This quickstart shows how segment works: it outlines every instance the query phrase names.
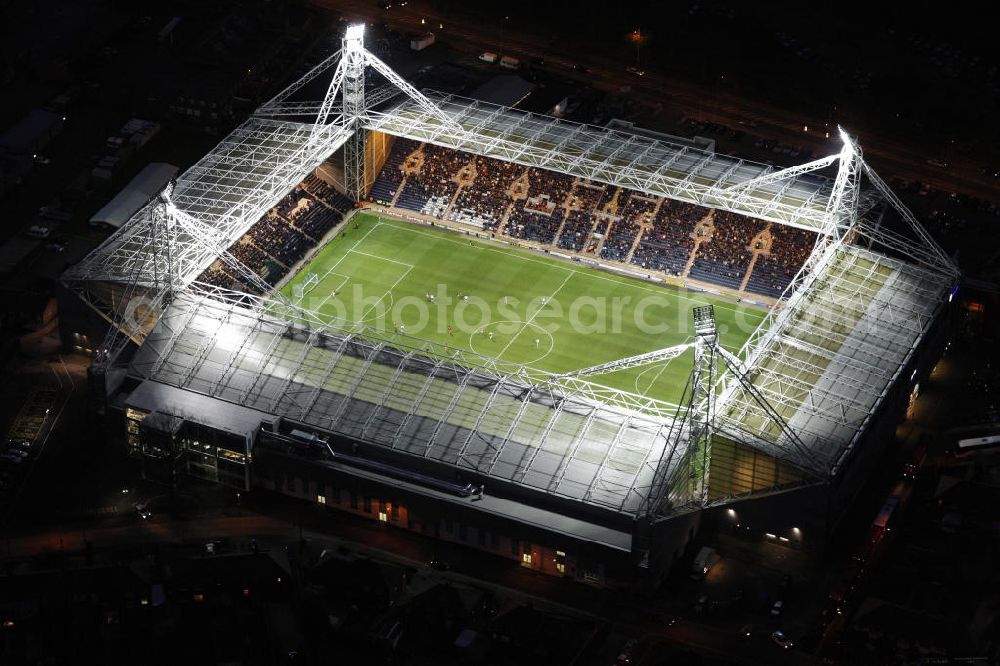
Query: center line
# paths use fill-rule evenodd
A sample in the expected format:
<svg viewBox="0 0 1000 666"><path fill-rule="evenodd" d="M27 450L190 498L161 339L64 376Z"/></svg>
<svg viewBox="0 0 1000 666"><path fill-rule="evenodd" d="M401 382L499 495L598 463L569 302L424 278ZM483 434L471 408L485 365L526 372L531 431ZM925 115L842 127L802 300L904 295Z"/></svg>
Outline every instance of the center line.
<svg viewBox="0 0 1000 666"><path fill-rule="evenodd" d="M550 300L552 300L555 296L575 274L575 272L570 272L556 290L546 299L545 303L534 312L525 322L522 327L511 339L507 344L495 357L499 361L502 356L513 343L520 334L529 326L531 322ZM553 345L554 348L554 340Z"/></svg>

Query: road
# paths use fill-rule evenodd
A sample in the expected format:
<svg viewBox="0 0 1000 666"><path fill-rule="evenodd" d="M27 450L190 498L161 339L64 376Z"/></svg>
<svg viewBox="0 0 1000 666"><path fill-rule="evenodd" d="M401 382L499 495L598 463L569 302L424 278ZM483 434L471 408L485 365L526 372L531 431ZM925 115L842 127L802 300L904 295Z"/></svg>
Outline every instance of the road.
<svg viewBox="0 0 1000 666"><path fill-rule="evenodd" d="M651 71L641 77L625 72L625 63L601 55L597 48L578 54L552 43L552 39L531 33L527 28L507 23L503 30L502 47L505 53L520 57L524 61L543 56L552 64L546 67L559 75L579 80L606 91L616 92L624 85L630 86L632 97L650 106L667 108L680 119L687 116L736 128L748 120L755 123L754 134L790 145L807 147L821 156L835 152L840 148L835 128L829 128L830 140L824 137L824 119L805 115L751 97L739 96L727 90L673 78ZM858 127L846 127L851 134L857 136L868 161L884 175L920 181L940 189L997 201L997 181L980 174L979 165L951 163L947 169L927 164L928 153L916 143L868 133ZM370 22L385 23L394 29L409 32L434 30L440 40L459 50L477 54L488 48L499 50L501 40L496 25L487 26L460 17L439 15L428 3L417 0L386 12L367 0L313 0L314 4L340 14L349 20L362 18ZM578 63L592 69L585 74L559 64Z"/></svg>
<svg viewBox="0 0 1000 666"><path fill-rule="evenodd" d="M733 632L686 619L666 628L643 611L647 604L619 594L607 594L590 587L537 574L509 560L434 541L426 537L267 492L255 492L243 497L243 505L206 508L181 518L161 512L144 521L134 512L125 511L74 523L32 528L7 533L0 545L0 555L15 561L44 553L81 552L90 547L96 551L148 547L157 543L206 543L226 538L235 550L246 550L252 538L265 550L276 549L303 538L317 547L329 548L341 545L375 558L471 584L495 588L526 603L561 606L571 613L612 620L614 634L643 636L636 653L636 664L647 663L670 647L685 647L745 664L816 664L812 656L796 651L783 651L770 642L765 631L746 642ZM449 572L431 572L427 565L431 558L447 560L453 566Z"/></svg>

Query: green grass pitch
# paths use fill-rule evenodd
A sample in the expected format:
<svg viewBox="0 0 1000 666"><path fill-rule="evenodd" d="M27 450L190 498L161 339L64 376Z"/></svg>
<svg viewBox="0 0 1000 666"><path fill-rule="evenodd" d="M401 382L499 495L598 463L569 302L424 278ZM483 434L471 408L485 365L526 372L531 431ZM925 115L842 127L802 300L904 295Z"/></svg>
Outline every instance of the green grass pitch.
<svg viewBox="0 0 1000 666"><path fill-rule="evenodd" d="M562 373L693 340L691 309L699 305L714 304L722 345L735 353L766 315L762 309L592 269L580 264L549 258L530 252L473 241L460 235L365 213L357 215L348 226L280 289L289 299L323 315L367 324L396 335L407 335L554 373ZM694 352L689 350L671 361L590 377L596 383L670 402L679 401L691 368Z"/></svg>

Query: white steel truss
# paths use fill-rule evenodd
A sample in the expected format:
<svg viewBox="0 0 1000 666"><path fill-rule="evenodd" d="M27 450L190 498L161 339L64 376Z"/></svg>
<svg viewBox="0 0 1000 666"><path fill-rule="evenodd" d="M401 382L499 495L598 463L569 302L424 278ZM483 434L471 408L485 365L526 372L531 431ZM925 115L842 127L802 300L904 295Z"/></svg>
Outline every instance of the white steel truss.
<svg viewBox="0 0 1000 666"><path fill-rule="evenodd" d="M583 368L560 375L560 378L578 377L608 373L672 360L695 346L695 342L678 345L633 356L590 367Z"/></svg>

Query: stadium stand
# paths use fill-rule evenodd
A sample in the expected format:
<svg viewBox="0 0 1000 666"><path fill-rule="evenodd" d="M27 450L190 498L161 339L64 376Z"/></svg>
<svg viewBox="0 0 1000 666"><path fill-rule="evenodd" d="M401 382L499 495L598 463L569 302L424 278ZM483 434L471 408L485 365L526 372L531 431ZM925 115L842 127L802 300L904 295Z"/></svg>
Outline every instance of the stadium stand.
<svg viewBox="0 0 1000 666"><path fill-rule="evenodd" d="M398 138L372 188L369 200L434 217L469 224L500 235L637 266L643 269L710 283L734 290L779 297L807 258L815 240L815 233L767 223L745 216L586 181L573 177ZM293 252L276 251L257 243L283 265ZM294 222L295 228L313 236L307 222Z"/></svg>
<svg viewBox="0 0 1000 666"><path fill-rule="evenodd" d="M419 148L421 144L413 140L397 137L383 167L373 184L370 193L371 199L385 205L392 203L404 179L403 165L408 155Z"/></svg>
<svg viewBox="0 0 1000 666"><path fill-rule="evenodd" d="M747 286L747 290L777 298L781 296L809 255L816 241L816 233L782 225L772 225L770 229L771 243L768 253L761 253L752 271Z"/></svg>
<svg viewBox="0 0 1000 666"><path fill-rule="evenodd" d="M524 168L515 164L480 157L475 160L475 180L463 187L447 216L448 220L480 225L485 229L496 229L501 223L511 201L508 191L517 177L524 172Z"/></svg>
<svg viewBox="0 0 1000 666"><path fill-rule="evenodd" d="M230 254L271 285L275 284L313 247L342 220L344 216L353 206L353 202L312 173L273 207L239 239L228 248ZM237 276L235 271L221 260L217 260L198 276L200 281L222 287L259 292Z"/></svg>
<svg viewBox="0 0 1000 666"><path fill-rule="evenodd" d="M636 237L641 233L643 224L648 223L658 203L657 199L636 193L630 193L628 200L622 210L621 217L611 225L600 252L602 258L626 263L630 251L634 244Z"/></svg>
<svg viewBox="0 0 1000 666"><path fill-rule="evenodd" d="M749 267L752 256L749 246L755 235L763 229L764 223L731 213L717 210L713 214L711 224L713 230L701 243L689 273L690 277L738 290Z"/></svg>
<svg viewBox="0 0 1000 666"><path fill-rule="evenodd" d="M692 204L666 199L661 206L649 230L644 234L631 262L648 269L655 270L678 276L682 275L692 250L695 225L709 214L708 209Z"/></svg>

